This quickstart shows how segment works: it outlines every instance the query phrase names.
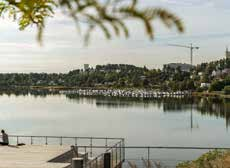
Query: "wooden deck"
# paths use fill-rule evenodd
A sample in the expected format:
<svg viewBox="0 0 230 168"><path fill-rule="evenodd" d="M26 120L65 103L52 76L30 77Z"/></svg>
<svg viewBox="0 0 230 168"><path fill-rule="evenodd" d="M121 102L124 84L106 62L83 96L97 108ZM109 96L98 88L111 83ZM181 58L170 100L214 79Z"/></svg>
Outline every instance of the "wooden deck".
<svg viewBox="0 0 230 168"><path fill-rule="evenodd" d="M70 146L58 146L54 145L54 146L50 145L46 146L47 145L41 146L43 145L27 145L25 146L16 147L14 146L0 146L0 168L62 168L68 165L67 163L48 163L47 161L69 150L70 150Z"/></svg>

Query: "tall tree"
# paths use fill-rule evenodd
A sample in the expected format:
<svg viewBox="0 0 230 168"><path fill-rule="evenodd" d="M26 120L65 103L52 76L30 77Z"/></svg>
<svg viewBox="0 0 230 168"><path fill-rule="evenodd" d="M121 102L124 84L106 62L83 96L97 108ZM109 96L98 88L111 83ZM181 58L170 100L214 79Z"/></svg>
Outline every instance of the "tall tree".
<svg viewBox="0 0 230 168"><path fill-rule="evenodd" d="M76 22L80 31L82 23L87 24L87 29L84 34L85 43L89 41L90 35L93 30L98 27L103 31L106 38L111 40L112 36L112 31L114 31L116 36L118 36L123 32L125 37L129 38L129 29L126 21L129 19L139 20L143 22L146 33L149 38L152 39L154 38L154 28L151 22L159 18L168 28L175 27L180 32L184 32L184 27L181 19L171 12L162 8L149 7L141 8L139 4L139 0L2 0L0 3L0 17L7 15L11 18L19 23L19 29L23 30L29 26L36 25L38 31L37 38L40 43L42 40L42 35L45 25L45 20L48 18L53 16L58 8L60 8L69 16L73 18L74 22Z"/></svg>

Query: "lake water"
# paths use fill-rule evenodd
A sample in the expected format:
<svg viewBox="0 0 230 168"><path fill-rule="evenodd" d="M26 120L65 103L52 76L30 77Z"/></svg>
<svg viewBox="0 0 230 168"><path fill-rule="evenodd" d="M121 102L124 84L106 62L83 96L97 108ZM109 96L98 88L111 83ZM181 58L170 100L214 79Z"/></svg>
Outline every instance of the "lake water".
<svg viewBox="0 0 230 168"><path fill-rule="evenodd" d="M4 128L9 134L32 135L49 135L72 136L89 136L112 137L123 137L126 141L126 145L155 146L202 146L230 147L230 130L228 130L230 123L230 100L224 100L189 98L171 98L148 100L128 99L102 98L90 98L73 96L59 95L47 95L43 96L25 95L10 95L2 94L0 97L0 128ZM169 156L178 159L192 159L197 157L197 151L190 151L182 154L171 150L167 151L167 159ZM160 152L157 152L156 157L166 156Z"/></svg>

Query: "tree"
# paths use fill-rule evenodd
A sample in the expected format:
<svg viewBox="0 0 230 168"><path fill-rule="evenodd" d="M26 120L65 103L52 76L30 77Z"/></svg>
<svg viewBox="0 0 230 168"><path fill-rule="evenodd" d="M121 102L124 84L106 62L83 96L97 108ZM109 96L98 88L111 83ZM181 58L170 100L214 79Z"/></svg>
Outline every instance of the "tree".
<svg viewBox="0 0 230 168"><path fill-rule="evenodd" d="M213 83L212 81L211 87L210 85L209 91L221 91L224 87L224 82L222 81L214 81Z"/></svg>
<svg viewBox="0 0 230 168"><path fill-rule="evenodd" d="M190 80L187 80L187 83L186 90L195 90L195 88L194 81Z"/></svg>
<svg viewBox="0 0 230 168"><path fill-rule="evenodd" d="M132 82L133 87L140 87L141 85L141 81L139 77L138 75L137 77L136 73L133 77L131 82Z"/></svg>
<svg viewBox="0 0 230 168"><path fill-rule="evenodd" d="M142 83L143 87L147 88L147 86L148 88L150 83L148 79L144 79Z"/></svg>
<svg viewBox="0 0 230 168"><path fill-rule="evenodd" d="M230 94L230 86L225 86L224 88L224 92L227 96L228 95Z"/></svg>
<svg viewBox="0 0 230 168"><path fill-rule="evenodd" d="M182 21L176 15L172 13L167 10L160 8L149 7L145 8L140 8L138 4L139 0L107 0L103 1L99 0L2 0L0 3L0 17L7 15L11 18L19 23L19 29L23 30L29 26L34 25L37 27L38 31L37 38L40 43L42 40L42 35L45 25L45 20L48 18L53 16L58 8L60 8L69 16L73 18L74 22L76 22L80 31L82 23L87 25L87 29L84 35L85 42L89 42L90 35L93 30L98 27L103 31L106 38L108 39L112 38L112 29L117 37L123 32L125 37L129 38L129 30L125 22L129 19L139 20L143 22L147 34L152 40L154 37L154 29L152 24L152 20L159 19L169 28L176 27L179 32L184 32L184 27Z"/></svg>

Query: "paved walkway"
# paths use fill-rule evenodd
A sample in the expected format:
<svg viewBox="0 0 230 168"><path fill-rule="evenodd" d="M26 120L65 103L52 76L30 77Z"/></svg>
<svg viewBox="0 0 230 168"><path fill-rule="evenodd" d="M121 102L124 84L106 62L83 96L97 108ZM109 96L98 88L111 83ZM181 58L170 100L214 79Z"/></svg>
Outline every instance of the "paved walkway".
<svg viewBox="0 0 230 168"><path fill-rule="evenodd" d="M7 146L0 146L0 168L62 168L68 165L69 164L63 163L48 163L47 161L69 150L71 146L58 146L54 145L54 146L50 145L46 146L38 145L26 145L24 146L17 147L11 146L13 147Z"/></svg>

